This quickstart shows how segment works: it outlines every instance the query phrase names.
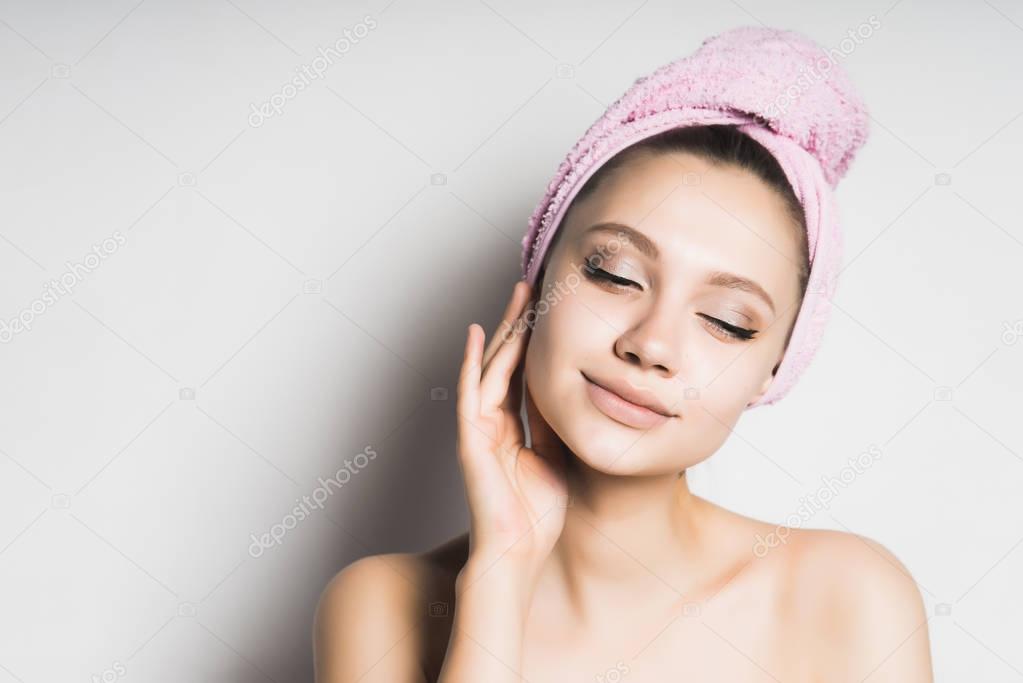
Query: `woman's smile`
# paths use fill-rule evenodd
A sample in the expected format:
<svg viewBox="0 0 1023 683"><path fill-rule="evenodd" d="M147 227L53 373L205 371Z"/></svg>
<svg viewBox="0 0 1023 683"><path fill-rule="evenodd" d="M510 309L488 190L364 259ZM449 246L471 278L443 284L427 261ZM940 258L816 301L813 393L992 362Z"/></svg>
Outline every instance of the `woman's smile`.
<svg viewBox="0 0 1023 683"><path fill-rule="evenodd" d="M670 410L651 396L643 397L636 390L629 388L626 384L607 380L593 380L584 373L581 373L585 381L587 393L592 403L603 413L614 420L631 427L647 430L660 425L675 417ZM624 397L619 392L625 393L629 398Z"/></svg>

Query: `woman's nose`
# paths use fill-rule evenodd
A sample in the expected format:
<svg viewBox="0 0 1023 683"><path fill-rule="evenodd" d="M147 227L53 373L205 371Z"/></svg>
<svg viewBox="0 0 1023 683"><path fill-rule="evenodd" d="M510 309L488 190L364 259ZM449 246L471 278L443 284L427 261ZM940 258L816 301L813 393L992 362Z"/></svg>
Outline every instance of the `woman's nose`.
<svg viewBox="0 0 1023 683"><path fill-rule="evenodd" d="M681 335L682 325L677 313L670 313L661 306L654 304L637 323L618 337L615 343L615 353L621 358L644 369L652 369L666 377L672 377L678 373L680 368L682 348Z"/></svg>

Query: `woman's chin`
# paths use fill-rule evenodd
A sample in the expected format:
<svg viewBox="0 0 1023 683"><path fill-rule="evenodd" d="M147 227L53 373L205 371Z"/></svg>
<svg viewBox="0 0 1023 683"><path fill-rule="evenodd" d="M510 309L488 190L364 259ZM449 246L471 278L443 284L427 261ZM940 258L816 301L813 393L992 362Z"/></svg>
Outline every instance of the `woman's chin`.
<svg viewBox="0 0 1023 683"><path fill-rule="evenodd" d="M552 408L549 414L556 431L576 458L590 468L606 474L621 475L650 474L656 463L651 462L651 449L658 439L655 433L667 426L666 424L647 430L619 422L598 409L586 396L560 394L560 398L543 397L544 403L549 399Z"/></svg>
<svg viewBox="0 0 1023 683"><path fill-rule="evenodd" d="M649 443L645 448L638 442L644 438L643 432L615 422L605 417L597 418L588 418L578 422L572 430L570 449L576 457L590 468L608 474L635 474L643 471L650 463L644 461L649 455Z"/></svg>

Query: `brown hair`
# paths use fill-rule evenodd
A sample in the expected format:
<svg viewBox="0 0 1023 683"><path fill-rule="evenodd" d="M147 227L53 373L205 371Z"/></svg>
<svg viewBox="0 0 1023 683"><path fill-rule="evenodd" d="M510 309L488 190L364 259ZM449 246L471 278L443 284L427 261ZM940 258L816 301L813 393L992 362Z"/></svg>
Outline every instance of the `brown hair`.
<svg viewBox="0 0 1023 683"><path fill-rule="evenodd" d="M562 220L563 224L567 222L571 208L593 194L606 178L625 165L636 155L643 152L658 154L673 153L687 153L695 155L711 163L732 165L752 173L776 191L783 199L797 229L801 255L798 277L800 297L804 295L809 275L809 260L805 221L803 210L783 170L773 155L757 141L741 132L733 125L716 124L671 129L642 140L622 150L602 165L586 182L572 201ZM553 252L558 233L545 253L548 257ZM547 268L545 257L540 273Z"/></svg>

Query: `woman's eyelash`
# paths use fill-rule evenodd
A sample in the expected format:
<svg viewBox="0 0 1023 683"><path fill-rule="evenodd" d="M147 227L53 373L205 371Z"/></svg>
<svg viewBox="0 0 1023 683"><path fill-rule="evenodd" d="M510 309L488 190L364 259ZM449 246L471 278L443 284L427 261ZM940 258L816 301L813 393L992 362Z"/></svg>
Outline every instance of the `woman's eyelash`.
<svg viewBox="0 0 1023 683"><path fill-rule="evenodd" d="M602 269L593 266L588 263L584 263L583 268L590 277L596 279L609 281L622 286L634 286L639 287L638 283L632 281L621 277Z"/></svg>
<svg viewBox="0 0 1023 683"><path fill-rule="evenodd" d="M735 326L713 317L703 314L698 314L712 325L724 333L733 338L745 341L753 338L757 331ZM582 268L591 279L607 281L625 287L631 286L640 287L637 283L586 263Z"/></svg>
<svg viewBox="0 0 1023 683"><path fill-rule="evenodd" d="M732 337L743 340L748 340L753 338L757 331L735 326L720 320L704 314L698 314L713 325Z"/></svg>

